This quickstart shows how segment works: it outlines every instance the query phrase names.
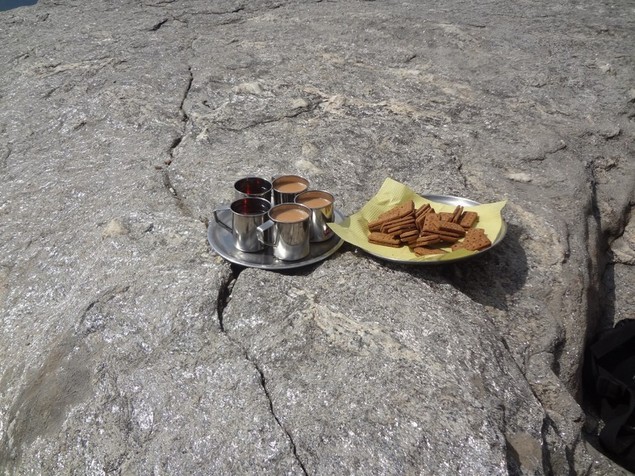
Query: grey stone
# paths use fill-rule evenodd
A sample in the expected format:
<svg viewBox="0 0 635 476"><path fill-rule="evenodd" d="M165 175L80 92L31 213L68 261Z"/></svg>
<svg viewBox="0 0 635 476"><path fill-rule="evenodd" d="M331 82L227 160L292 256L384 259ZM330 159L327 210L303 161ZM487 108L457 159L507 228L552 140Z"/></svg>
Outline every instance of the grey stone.
<svg viewBox="0 0 635 476"><path fill-rule="evenodd" d="M506 474L508 463L507 437L526 430L540 447L543 411L497 333L491 321L480 307L445 283L430 283L411 270L389 270L372 263L360 263L360 258L348 253L305 276L279 276L259 271L244 271L233 289L232 298L223 315L224 330L239 345L262 372L273 407L283 427L287 428L308 474L352 472L363 474L385 473L392 474L448 472L476 474ZM372 295L367 292L370 278L375 282ZM476 348L488 351L473 353Z"/></svg>
<svg viewBox="0 0 635 476"><path fill-rule="evenodd" d="M634 104L633 21L630 2L444 2L172 1L168 0L114 1L41 0L34 6L0 13L0 474L627 474L597 450L597 416L583 404L581 377L585 345L597 332L633 315ZM230 265L210 249L205 236L212 209L232 199L232 182L245 175L271 176L285 171L306 175L314 187L332 192L343 215L355 213L389 176L422 193L459 195L483 202L506 200L507 236L498 247L470 261L439 267L412 267L380 261L348 245L324 262L282 274Z"/></svg>

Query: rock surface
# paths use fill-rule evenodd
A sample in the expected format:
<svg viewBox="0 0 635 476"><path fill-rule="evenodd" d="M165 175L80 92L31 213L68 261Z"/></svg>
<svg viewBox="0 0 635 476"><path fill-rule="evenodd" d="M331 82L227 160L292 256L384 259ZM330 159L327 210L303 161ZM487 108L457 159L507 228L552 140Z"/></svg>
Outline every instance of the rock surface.
<svg viewBox="0 0 635 476"><path fill-rule="evenodd" d="M580 375L586 341L602 329L635 314L635 239L633 234L635 105L635 11L631 2L518 2L270 1L118 1L40 0L36 6L0 12L0 473L13 474L619 474L624 471L595 449L596 420L585 410ZM441 267L409 267L379 261L347 245L324 262L284 274L230 265L210 249L205 234L212 209L232 198L231 185L240 176L303 173L316 186L333 192L344 215L356 212L389 176L421 192L457 195L484 202L506 199L508 234L499 247L475 259Z"/></svg>

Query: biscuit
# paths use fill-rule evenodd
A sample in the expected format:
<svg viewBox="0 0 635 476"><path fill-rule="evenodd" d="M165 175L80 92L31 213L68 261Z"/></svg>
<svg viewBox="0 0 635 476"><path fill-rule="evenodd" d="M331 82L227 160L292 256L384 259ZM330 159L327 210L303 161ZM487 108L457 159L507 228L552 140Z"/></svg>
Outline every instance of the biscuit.
<svg viewBox="0 0 635 476"><path fill-rule="evenodd" d="M456 242L451 246L451 250L454 251L455 251L466 248L465 247L463 242Z"/></svg>
<svg viewBox="0 0 635 476"><path fill-rule="evenodd" d="M430 224L424 224L424 227L420 230L421 235L430 234L438 234L440 230L437 223L434 222Z"/></svg>
<svg viewBox="0 0 635 476"><path fill-rule="evenodd" d="M416 218L415 223L418 229L421 230L423 226L423 224L427 215L428 214L423 214Z"/></svg>
<svg viewBox="0 0 635 476"><path fill-rule="evenodd" d="M421 247L417 247L413 249L413 251L417 256L422 256L431 255L444 254L447 252L446 251L440 248L431 248Z"/></svg>
<svg viewBox="0 0 635 476"><path fill-rule="evenodd" d="M391 235L385 233L377 232L371 232L367 239L371 243L387 246L394 247L400 247L401 243L399 239Z"/></svg>
<svg viewBox="0 0 635 476"><path fill-rule="evenodd" d="M405 202L394 207L387 211L382 213L374 220L368 223L368 226L371 231L378 228L384 223L388 221L397 219L402 218L414 211L414 203L411 199Z"/></svg>
<svg viewBox="0 0 635 476"><path fill-rule="evenodd" d="M386 221L381 225L383 226L388 225L392 225L410 222L414 222L415 220L414 216L411 214L407 215L407 216L395 219L393 219Z"/></svg>
<svg viewBox="0 0 635 476"><path fill-rule="evenodd" d="M390 227L386 228L382 227L381 231L388 234L396 235L404 232L413 230L417 230L415 223L414 222L410 224L397 225Z"/></svg>
<svg viewBox="0 0 635 476"><path fill-rule="evenodd" d="M474 228L467 231L465 239L460 243L455 244L452 248L453 251L459 249L464 249L472 251L480 251L487 248L491 246L491 242L485 233L483 229L478 228Z"/></svg>
<svg viewBox="0 0 635 476"><path fill-rule="evenodd" d="M484 234L480 239L469 241L463 243L465 249L472 251L480 251L487 248L491 246L491 241Z"/></svg>
<svg viewBox="0 0 635 476"><path fill-rule="evenodd" d="M419 217L426 214L434 211L430 204L424 204L419 208L415 210L415 217Z"/></svg>
<svg viewBox="0 0 635 476"><path fill-rule="evenodd" d="M480 251L491 246L492 243L486 235L483 229L479 228L472 228L466 232L466 236L463 242L463 247L468 250L473 251Z"/></svg>
<svg viewBox="0 0 635 476"><path fill-rule="evenodd" d="M426 233L419 235L417 239L422 242L434 240L439 238L439 234L435 233Z"/></svg>
<svg viewBox="0 0 635 476"><path fill-rule="evenodd" d="M380 231L387 232L386 230L390 228L397 228L401 226L409 225L416 226L414 218L410 216L399 219L387 221L380 226Z"/></svg>
<svg viewBox="0 0 635 476"><path fill-rule="evenodd" d="M453 222L441 222L439 225L439 230L444 232L448 232L453 234L457 234L459 236L465 236L466 232L462 226L457 223Z"/></svg>
<svg viewBox="0 0 635 476"><path fill-rule="evenodd" d="M411 199L405 202L394 207L386 212L379 215L378 219L383 220L400 218L405 216L414 211L414 203Z"/></svg>
<svg viewBox="0 0 635 476"><path fill-rule="evenodd" d="M442 234L440 231L438 234L440 240L444 242L451 243L456 243L461 237L449 234Z"/></svg>
<svg viewBox="0 0 635 476"><path fill-rule="evenodd" d="M467 240L475 238L479 238L483 236L486 236L483 228L472 228L468 230L467 230L465 234Z"/></svg>
<svg viewBox="0 0 635 476"><path fill-rule="evenodd" d="M419 233L418 230L408 230L410 231L406 231L399 234L399 238L401 241L405 241L411 239L411 238L415 240L419 237Z"/></svg>
<svg viewBox="0 0 635 476"><path fill-rule="evenodd" d="M476 212L470 211L464 211L460 219L459 223L463 228L468 229L472 227L476 222L478 218L478 214Z"/></svg>
<svg viewBox="0 0 635 476"><path fill-rule="evenodd" d="M421 231L424 232L437 232L439 228L440 219L439 221L439 215L435 213L430 213L425 217Z"/></svg>
<svg viewBox="0 0 635 476"><path fill-rule="evenodd" d="M454 210L450 221L457 224L460 219L463 212L463 206L457 205Z"/></svg>
<svg viewBox="0 0 635 476"><path fill-rule="evenodd" d="M443 242L442 241L439 236L440 235L430 234L431 235L420 236L414 241L407 244L411 248L416 247L420 247L435 244Z"/></svg>
<svg viewBox="0 0 635 476"><path fill-rule="evenodd" d="M478 213L471 211L465 211L463 206L457 205L452 212L437 212L427 203L416 209L413 200L408 200L379 215L377 219L368 223L370 234L367 241L376 244L397 248L406 245L418 256L423 256L446 253L448 245L453 250L464 249L472 251L480 251L492 245L482 228L473 228L478 221Z"/></svg>
<svg viewBox="0 0 635 476"><path fill-rule="evenodd" d="M419 209L415 212L415 217L417 224L418 227L421 228L426 216L430 214L434 214L436 213L434 209L430 205L426 204Z"/></svg>

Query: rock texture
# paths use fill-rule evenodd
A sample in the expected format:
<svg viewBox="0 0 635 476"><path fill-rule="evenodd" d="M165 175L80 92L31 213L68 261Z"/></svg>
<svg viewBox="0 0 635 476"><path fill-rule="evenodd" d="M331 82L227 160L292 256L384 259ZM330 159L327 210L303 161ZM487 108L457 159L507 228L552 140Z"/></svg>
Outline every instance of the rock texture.
<svg viewBox="0 0 635 476"><path fill-rule="evenodd" d="M0 399L0 473L9 474L619 474L624 471L596 450L597 421L585 404L580 377L586 341L635 311L635 238L632 221L635 175L635 11L630 1L512 2L302 1L40 0L37 5L0 13ZM441 267L409 267L382 262L348 246L320 264L287 273L233 267L211 251L206 240L207 221L216 205L229 201L233 180L248 174L268 175L297 172L334 194L343 214L354 213L389 176L419 191L463 196L484 202L507 199L508 234L500 247L474 260Z"/></svg>

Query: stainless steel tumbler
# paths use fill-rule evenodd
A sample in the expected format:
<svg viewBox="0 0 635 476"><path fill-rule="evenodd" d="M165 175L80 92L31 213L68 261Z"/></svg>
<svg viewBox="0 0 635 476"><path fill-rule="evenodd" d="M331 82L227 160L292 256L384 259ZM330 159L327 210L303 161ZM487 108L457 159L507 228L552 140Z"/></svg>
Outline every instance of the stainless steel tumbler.
<svg viewBox="0 0 635 476"><path fill-rule="evenodd" d="M249 177L245 177L238 180L234 183L235 197L236 200L242 198L256 197L263 198L271 202L272 186L272 182L260 177L251 176Z"/></svg>
<svg viewBox="0 0 635 476"><path fill-rule="evenodd" d="M310 224L311 210L303 205L291 203L284 203L271 208L268 214L269 220L257 228L258 239L265 245L271 246L274 257L282 260L295 261L306 257L310 252Z"/></svg>
<svg viewBox="0 0 635 476"><path fill-rule="evenodd" d="M263 250L265 246L258 238L256 229L266 221L271 205L269 201L263 198L249 197L236 200L229 206L213 210L214 219L217 223L232 233L235 247L239 250L246 252L255 252ZM218 211L230 209L233 217L231 225L223 222L218 215Z"/></svg>
<svg viewBox="0 0 635 476"><path fill-rule="evenodd" d="M296 196L295 202L306 206L311 209L310 236L311 234L310 242L320 242L325 241L332 237L334 234L328 224L334 221L334 198L332 194L324 191L313 190L303 192Z"/></svg>
<svg viewBox="0 0 635 476"><path fill-rule="evenodd" d="M286 203L293 203L296 196L300 193L308 189L309 185L308 179L297 175L280 175L272 178L272 187L273 191L272 202L275 205Z"/></svg>

